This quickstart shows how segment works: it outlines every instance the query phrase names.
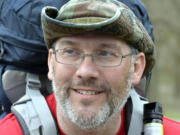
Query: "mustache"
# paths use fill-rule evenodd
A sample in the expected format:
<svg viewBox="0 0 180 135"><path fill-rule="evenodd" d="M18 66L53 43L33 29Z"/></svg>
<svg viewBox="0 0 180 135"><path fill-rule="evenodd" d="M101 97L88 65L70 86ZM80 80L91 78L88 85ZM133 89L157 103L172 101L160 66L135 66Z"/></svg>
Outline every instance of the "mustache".
<svg viewBox="0 0 180 135"><path fill-rule="evenodd" d="M86 80L82 79L78 79L80 80L73 81L71 80L67 81L65 85L64 84L64 88L67 90L70 90L70 88L82 86L85 87L90 87L95 89L99 89L108 93L111 92L111 88L108 82L105 81L101 82L100 82L96 80L88 79Z"/></svg>

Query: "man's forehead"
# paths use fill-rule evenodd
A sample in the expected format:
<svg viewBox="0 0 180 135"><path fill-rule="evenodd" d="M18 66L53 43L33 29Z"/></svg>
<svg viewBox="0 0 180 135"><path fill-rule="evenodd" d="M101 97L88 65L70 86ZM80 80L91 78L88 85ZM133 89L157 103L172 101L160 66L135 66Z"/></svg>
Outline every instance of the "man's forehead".
<svg viewBox="0 0 180 135"><path fill-rule="evenodd" d="M129 46L126 42L115 37L110 35L102 35L92 34L94 35L90 34L86 34L82 35L78 35L63 37L57 40L56 45L57 43L57 46L67 45L78 46L83 46L81 45L85 46L89 45L93 46L93 45L99 48L116 48L129 47Z"/></svg>

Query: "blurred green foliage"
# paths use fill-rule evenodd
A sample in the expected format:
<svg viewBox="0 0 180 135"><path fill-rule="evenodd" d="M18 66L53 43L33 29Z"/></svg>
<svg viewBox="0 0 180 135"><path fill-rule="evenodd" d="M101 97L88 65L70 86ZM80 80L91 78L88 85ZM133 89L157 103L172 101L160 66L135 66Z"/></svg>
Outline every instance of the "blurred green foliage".
<svg viewBox="0 0 180 135"><path fill-rule="evenodd" d="M156 65L154 69L150 87L149 90L148 98L152 101L159 101L163 104L164 114L179 121L180 121L180 51L179 53L180 47L180 0L142 0L142 1L145 5L146 6L153 25L154 26L154 30L156 50L156 59L157 57Z"/></svg>

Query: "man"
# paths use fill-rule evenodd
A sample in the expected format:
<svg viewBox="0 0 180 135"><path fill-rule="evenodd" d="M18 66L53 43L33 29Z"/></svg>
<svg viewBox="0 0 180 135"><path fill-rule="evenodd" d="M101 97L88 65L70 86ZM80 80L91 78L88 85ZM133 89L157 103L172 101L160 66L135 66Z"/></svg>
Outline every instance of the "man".
<svg viewBox="0 0 180 135"><path fill-rule="evenodd" d="M132 91L134 86L138 84L142 76L146 76L151 70L154 65L154 44L149 36L143 26L129 9L122 3L115 1L88 1L84 0L80 1L71 1L58 11L52 8L45 8L42 13L42 21L45 39L45 41L49 49L49 60L48 58L49 70L48 76L53 82L53 88L57 103L57 116L58 122L66 134L103 134L112 135L120 132L124 133L123 128L119 129L120 125L122 126L122 119L123 114L122 110L129 96L130 91Z"/></svg>
<svg viewBox="0 0 180 135"><path fill-rule="evenodd" d="M52 83L54 95L51 95L47 98L48 104L56 120L61 134L74 135L83 135L87 134L100 135L122 135L129 134L125 126L126 122L125 105L130 95L133 101L133 98L136 94L133 87L139 83L140 79L151 71L155 61L154 54L154 45L150 37L140 22L129 8L120 2L112 0L108 1L100 0L72 0L63 6L60 11L53 7L45 7L42 12L42 23L45 41L49 49L48 65L49 69L48 76ZM0 133L4 135L11 134L23 134L19 124L16 118L12 113L10 115L0 122ZM164 135L177 135L180 131L179 124L164 117L163 116ZM134 130L141 128L141 125L133 124ZM14 127L12 131L7 131L8 124ZM141 104L136 104L134 105L138 106ZM7 118L11 116L11 120ZM138 131L139 135L142 131ZM138 133L134 132L135 135Z"/></svg>

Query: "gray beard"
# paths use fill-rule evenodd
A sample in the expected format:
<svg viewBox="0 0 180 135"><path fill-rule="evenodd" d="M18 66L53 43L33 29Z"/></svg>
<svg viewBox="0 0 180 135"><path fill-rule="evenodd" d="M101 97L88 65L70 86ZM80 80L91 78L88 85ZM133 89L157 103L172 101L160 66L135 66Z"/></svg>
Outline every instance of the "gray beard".
<svg viewBox="0 0 180 135"><path fill-rule="evenodd" d="M114 98L112 102L114 103L113 107L106 101L97 112L89 112L83 111L79 112L77 111L73 108L71 100L68 97L64 98L63 99L64 95L62 88L60 93L59 91L59 95L56 94L56 91L59 90L54 80L52 82L53 90L54 90L57 103L58 106L61 111L63 111L63 113L67 115L70 120L81 128L84 129L92 129L102 126L116 114L121 111L127 101L127 100L129 96L129 91L130 87L128 87L126 91L127 93L125 96L123 101L119 101L118 97ZM130 82L129 84L131 84Z"/></svg>
<svg viewBox="0 0 180 135"><path fill-rule="evenodd" d="M118 95L114 94L113 97L114 97L111 102L111 104L107 103L109 102L107 101L100 107L98 111L94 112L78 111L72 106L72 103L67 93L66 94L68 87L68 83L63 86L58 86L55 80L55 75L53 71L53 77L52 84L56 99L57 103L57 107L66 115L67 115L70 120L82 129L94 129L104 125L116 114L121 111L127 101L128 98L130 94L130 90L132 83L132 74L134 70L133 66L132 65L129 73L129 77L127 79L127 86L122 89L124 89L124 93L122 95Z"/></svg>
<svg viewBox="0 0 180 135"><path fill-rule="evenodd" d="M105 104L100 108L98 112L88 112L88 115L86 114L87 112L83 111L85 112L77 112L72 106L72 104L70 100L68 99L64 102L66 103L62 105L61 109L67 114L71 121L80 127L80 128L85 129L92 129L96 128L100 125L101 125L106 122L110 114L110 108L108 104L107 103L103 103Z"/></svg>

